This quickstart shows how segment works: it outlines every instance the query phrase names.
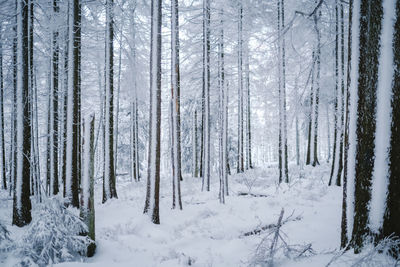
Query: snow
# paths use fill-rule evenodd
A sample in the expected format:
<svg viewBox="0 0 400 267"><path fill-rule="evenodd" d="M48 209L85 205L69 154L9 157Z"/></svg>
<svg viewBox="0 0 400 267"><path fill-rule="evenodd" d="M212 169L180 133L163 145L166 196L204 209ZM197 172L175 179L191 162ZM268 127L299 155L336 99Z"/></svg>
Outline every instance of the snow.
<svg viewBox="0 0 400 267"><path fill-rule="evenodd" d="M146 215L142 214L146 182L134 182L118 183L119 199L113 199L101 205L101 184L95 188L97 254L83 263L64 263L59 266L84 266L88 264L94 266L167 266L186 266L190 260L194 266L247 266L263 234L259 236L242 237L243 233L250 231L267 224L276 223L281 209L285 208L285 218L294 212L294 217L301 216L300 220L286 223L283 229L290 243L299 244L312 243L313 249L319 252L327 252L337 249L340 243L341 188L326 186L329 175L329 166L325 165L314 170L308 169L309 178L302 180L294 178L293 184L277 186L277 169L272 168L251 170L244 174L231 176L231 196L227 196L225 205L220 204L218 198L219 182L216 175L212 177L211 192L201 192L201 179L184 176L184 181L181 185L184 210L171 210L171 201L170 178L161 179L161 192L160 215L162 223L158 225L151 223ZM266 193L269 197L259 197L237 196L238 192L248 192L245 180L254 180L255 184L251 193ZM333 255L325 256L320 255L317 262L306 259L304 265L311 266L321 266L321 261L328 262ZM288 266L295 262L287 262Z"/></svg>
<svg viewBox="0 0 400 267"><path fill-rule="evenodd" d="M390 146L391 124L392 111L391 109L392 85L394 70L394 65L392 43L393 43L396 0L385 1L383 8L383 13L382 31L380 43L382 52L379 59L379 76L377 92L377 103L375 145L375 158L372 185L371 199L370 204L370 217L369 215L370 229L377 234L382 226L384 213L386 208L386 204L388 180L388 151Z"/></svg>
<svg viewBox="0 0 400 267"><path fill-rule="evenodd" d="M102 183L95 184L96 234L97 250L95 256L82 261L66 262L55 265L64 267L75 266L186 266L190 264L194 266L249 266L252 262L257 246L266 235L265 231L258 235L244 236L244 233L252 231L266 225L275 224L283 207L285 211L283 219L292 218L281 227L285 240L292 245L301 245L310 244L317 255L294 260L277 254L274 262L279 266L324 266L339 253L342 188L327 185L330 172L330 164L324 164L315 168L308 166L302 171L295 166L291 166L291 183L278 185L279 172L276 166L252 169L241 174L230 176L230 196L226 196L226 204L220 204L218 198L219 184L218 173L213 173L211 178L211 192L201 191L201 179L185 176L181 185L184 210L171 210L172 192L170 185L172 177L165 174L161 175L160 209L161 225L153 224L143 212L143 206L146 190L146 181L134 182L120 180L117 184L119 195L119 199L111 199L102 205ZM21 240L25 228L11 226L11 212L12 200L5 191L0 191L0 221L10 231L12 240ZM349 261L358 259L351 251L330 266L349 266ZM15 256L4 254L0 251L0 265L7 267L16 261ZM239 196L238 192L250 192L254 194L263 194L267 197ZM34 214L38 214L38 205L34 205ZM304 178L299 178L300 172L304 172ZM249 183L255 184L250 188Z"/></svg>

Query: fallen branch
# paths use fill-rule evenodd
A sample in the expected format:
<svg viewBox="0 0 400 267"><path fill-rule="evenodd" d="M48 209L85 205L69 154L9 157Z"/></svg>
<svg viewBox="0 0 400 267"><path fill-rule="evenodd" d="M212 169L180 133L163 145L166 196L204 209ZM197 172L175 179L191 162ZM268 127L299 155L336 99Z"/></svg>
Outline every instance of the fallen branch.
<svg viewBox="0 0 400 267"><path fill-rule="evenodd" d="M242 192L240 192L236 195L241 196L245 196L260 197L268 197L268 195L264 194L257 194Z"/></svg>
<svg viewBox="0 0 400 267"><path fill-rule="evenodd" d="M279 227L279 228L284 224L291 221L298 221L302 219L301 215L294 218L292 218L294 211L293 211L291 215L284 220L282 220L278 221L278 224L270 224L260 227L248 232L246 232L241 236L248 236L257 235L264 231L275 228Z"/></svg>

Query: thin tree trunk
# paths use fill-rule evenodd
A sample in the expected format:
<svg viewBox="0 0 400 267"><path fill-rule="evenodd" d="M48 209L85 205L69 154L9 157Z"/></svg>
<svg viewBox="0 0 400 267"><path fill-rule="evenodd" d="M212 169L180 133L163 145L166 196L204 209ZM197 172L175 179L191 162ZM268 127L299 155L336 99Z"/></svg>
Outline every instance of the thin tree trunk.
<svg viewBox="0 0 400 267"><path fill-rule="evenodd" d="M210 171L211 167L210 156L210 128L211 124L210 119L210 52L211 48L210 41L210 0L203 0L203 19L204 27L203 25L204 32L203 30L204 39L203 48L204 86L204 116L202 128L203 132L202 136L203 140L203 147L204 149L202 159L202 190L204 189L204 185L206 186L206 190L210 192Z"/></svg>
<svg viewBox="0 0 400 267"><path fill-rule="evenodd" d="M348 164L349 142L349 136L350 114L349 110L350 106L350 98L355 96L350 95L351 74L351 69L352 39L352 27L353 5L353 0L350 0L349 7L349 14L348 37L348 48L347 73L346 104L346 108L344 136L344 159L343 186L342 209L341 232L341 248L344 248L348 243L348 219L347 208L348 204L347 195Z"/></svg>
<svg viewBox="0 0 400 267"><path fill-rule="evenodd" d="M334 118L334 136L332 160L332 164L330 177L328 185L331 185L334 177L337 178L337 171L339 163L338 162L338 134L338 113L339 109L338 107L339 101L338 97L339 97L339 44L339 17L338 4L337 0L335 0L335 19L336 17L335 24L335 80L335 87Z"/></svg>
<svg viewBox="0 0 400 267"><path fill-rule="evenodd" d="M152 0L151 5L151 40L150 63L150 118L149 137L148 174L146 196L144 211L144 213L149 213L151 219L154 224L160 224L159 209L160 174L160 154L161 132L161 51L161 21L162 15L161 11L162 4L162 0Z"/></svg>
<svg viewBox="0 0 400 267"><path fill-rule="evenodd" d="M314 138L313 143L314 141L313 149L314 149L313 153L313 157L312 166L313 166L319 165L318 156L318 129L319 107L319 101L320 83L321 61L320 56L321 58L321 42L320 31L318 23L320 19L321 15L321 11L319 9L314 16L314 21L317 38L316 64L317 65L315 85L315 100L314 117L313 115L314 121L314 132L313 136Z"/></svg>
<svg viewBox="0 0 400 267"><path fill-rule="evenodd" d="M113 78L114 74L113 53L113 38L114 34L113 25L113 10L114 4L113 0L107 0L106 7L106 35L105 56L106 60L105 67L106 72L105 73L105 110L104 125L105 129L104 138L105 138L104 145L104 164L103 187L103 203L112 198L117 198L116 186L116 182L114 154L114 107L113 103L114 99L114 87Z"/></svg>
<svg viewBox="0 0 400 267"><path fill-rule="evenodd" d="M171 29L172 33L171 40L171 85L171 90L172 126L171 133L172 131L172 140L173 162L172 166L173 182L173 202L172 206L173 210L178 204L180 210L182 207L180 181L182 180L181 167L181 152L180 129L180 80L179 57L179 15L178 0L171 0L171 11L172 15L171 24Z"/></svg>
<svg viewBox="0 0 400 267"><path fill-rule="evenodd" d="M239 2L238 11L238 136L238 143L237 148L238 152L237 163L237 172L239 173L244 172L244 163L243 134L244 134L243 127L243 121L244 123L243 114L243 56L243 8L241 2Z"/></svg>
<svg viewBox="0 0 400 267"><path fill-rule="evenodd" d="M192 165L193 173L193 177L198 177L199 173L198 162L198 153L197 149L198 145L197 143L198 139L197 126L197 111L195 108L193 115L193 125L192 129L193 133L192 140L192 149L193 159Z"/></svg>
<svg viewBox="0 0 400 267"><path fill-rule="evenodd" d="M4 133L4 94L3 89L4 91L3 78L3 46L2 48L3 39L1 35L0 36L0 183L2 184L2 188L7 191L7 182L5 162L5 154Z"/></svg>

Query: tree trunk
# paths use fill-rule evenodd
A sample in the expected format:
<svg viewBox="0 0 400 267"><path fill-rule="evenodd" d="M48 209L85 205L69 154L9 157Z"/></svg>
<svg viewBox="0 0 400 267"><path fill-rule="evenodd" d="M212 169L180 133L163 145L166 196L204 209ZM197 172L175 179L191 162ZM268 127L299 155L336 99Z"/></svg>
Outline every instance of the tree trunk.
<svg viewBox="0 0 400 267"><path fill-rule="evenodd" d="M114 87L113 78L114 74L113 53L113 39L114 35L113 11L114 4L113 0L107 0L106 7L106 16L105 61L105 105L104 128L105 129L104 136L104 163L103 186L103 203L112 198L117 198L116 186L116 182L114 152L114 104L113 106L114 98Z"/></svg>
<svg viewBox="0 0 400 267"><path fill-rule="evenodd" d="M279 138L279 183L283 181L287 183L289 182L288 171L287 130L286 105L286 94L285 55L285 43L284 32L283 30L285 26L284 13L284 0L278 0L278 31L279 35L278 46L278 69L279 73L278 77L279 97Z"/></svg>
<svg viewBox="0 0 400 267"><path fill-rule="evenodd" d="M246 111L247 115L246 126L247 134L246 132L247 142L247 156L246 166L247 170L248 168L252 169L253 168L252 157L252 152L251 131L251 110L250 87L250 83L249 56L249 46L247 43L246 52L246 62L245 66L246 76L246 83L247 103L247 107Z"/></svg>
<svg viewBox="0 0 400 267"><path fill-rule="evenodd" d="M353 98L354 96L350 94L351 74L351 64L352 56L351 58L352 48L352 27L353 5L353 0L350 0L349 6L348 45L348 62L347 71L346 106L345 124L344 135L344 158L343 187L342 209L341 232L341 248L344 248L348 243L348 234L349 230L347 226L348 224L348 216L347 212L348 206L347 200L348 201L347 195L348 185L347 181L348 175L348 164L349 142L349 137L350 115L350 110L349 112L350 104L350 98Z"/></svg>
<svg viewBox="0 0 400 267"><path fill-rule="evenodd" d="M160 172L160 164L161 122L161 36L162 0L152 0L151 5L151 39L150 62L150 122L148 166L148 172L146 196L144 211L144 213L149 213L151 219L154 224L160 224L159 211Z"/></svg>
<svg viewBox="0 0 400 267"><path fill-rule="evenodd" d="M313 143L314 141L313 148L313 157L312 166L314 166L319 165L318 156L318 129L319 107L320 81L321 63L321 59L320 61L321 53L321 38L320 29L318 23L320 19L321 15L321 11L319 9L314 16L314 21L315 29L317 37L316 62L316 66L315 93L315 98L314 117L313 115L314 123L314 129L313 127L314 132L313 136L314 138Z"/></svg>
<svg viewBox="0 0 400 267"><path fill-rule="evenodd" d="M80 119L79 92L79 77L80 72L79 47L80 43L77 32L80 27L79 20L79 15L81 6L80 4L80 0L71 0L69 23L68 67L68 87L67 120L67 138L66 161L66 195L69 199L72 206L79 207L79 150L80 152L79 143L80 138L79 135Z"/></svg>
<svg viewBox="0 0 400 267"><path fill-rule="evenodd" d="M399 127L400 123L400 1L396 1L395 13L396 19L394 25L393 45L394 67L394 76L392 86L392 95L391 106L392 110L391 129L390 148L388 153L389 157L389 174L386 207L384 215L382 232L383 237L392 236L400 236L400 215L398 211L400 210L400 129ZM399 257L399 251L393 251L392 252L395 257Z"/></svg>
<svg viewBox="0 0 400 267"><path fill-rule="evenodd" d="M206 191L210 191L210 171L211 167L210 156L210 128L211 124L210 119L210 52L211 48L210 41L210 0L203 0L203 13L204 33L203 31L204 39L203 49L204 83L204 122L202 126L203 130L203 143L204 149L202 161L202 191L206 185Z"/></svg>
<svg viewBox="0 0 400 267"><path fill-rule="evenodd" d="M2 188L7 191L7 182L5 162L5 158L4 129L4 94L3 89L4 91L3 78L3 46L2 48L3 39L1 35L0 36L0 183L2 184Z"/></svg>
<svg viewBox="0 0 400 267"><path fill-rule="evenodd" d="M311 77L310 100L310 107L308 119L308 130L307 134L308 138L307 149L306 161L306 165L310 165L312 160L311 157L314 155L312 154L313 150L312 146L314 145L312 136L314 127L312 127L314 121L313 116L315 115L314 112L314 105L315 101L314 92L314 84L315 78L314 80L315 68L315 64L316 60L315 57L315 53L313 50L312 54L312 58Z"/></svg>
<svg viewBox="0 0 400 267"><path fill-rule="evenodd" d="M365 0L361 0L360 18L359 55L358 98L357 115L358 115L356 132L357 136L355 173L354 210L354 221L351 244L354 248L356 253L360 252L367 237L368 233L368 225L369 203L371 196L371 184L374 161L375 156L374 151L375 148L374 135L376 127L376 103L377 97L376 93L378 84L378 68L379 64L378 60L379 54L382 14L383 16L382 4L381 0L372 2Z"/></svg>
<svg viewBox="0 0 400 267"><path fill-rule="evenodd" d="M173 162L172 166L173 182L173 202L172 206L173 210L178 204L180 210L182 207L180 181L182 180L181 165L181 151L180 128L180 80L179 57L179 15L178 0L171 0L171 11L172 15L171 24L171 91L172 110L171 111L172 119L172 130L171 128L172 136L172 140Z"/></svg>
<svg viewBox="0 0 400 267"><path fill-rule="evenodd" d="M83 150L84 155L83 160L83 164L81 190L81 201L80 216L88 228L88 237L93 241L95 241L95 220L94 197L94 153L95 155L94 146L94 124L95 118L94 114L92 114L86 118L83 130L84 135L83 144L84 149ZM91 243L87 249L87 256L90 257L94 255L96 247L95 243Z"/></svg>
<svg viewBox="0 0 400 267"><path fill-rule="evenodd" d="M335 57L335 90L334 113L334 136L332 160L331 172L329 181L328 185L331 185L334 177L337 183L337 176L339 163L338 162L339 158L338 151L338 127L339 121L338 123L338 118L339 106L338 108L339 101L338 97L339 97L339 44L339 17L338 4L338 0L335 0Z"/></svg>
<svg viewBox="0 0 400 267"><path fill-rule="evenodd" d="M238 11L238 124L237 129L238 127L238 133L237 138L238 136L237 155L237 172L239 173L244 172L244 162L243 133L244 135L243 126L244 121L243 116L243 70L242 72L243 66L243 8L241 2L239 2Z"/></svg>
<svg viewBox="0 0 400 267"><path fill-rule="evenodd" d="M341 57L340 63L341 65L341 81L340 104L340 125L338 130L340 135L339 144L339 152L338 165L339 163L337 174L336 183L337 187L341 185L341 181L343 170L343 160L344 138L344 115L345 109L344 111L345 105L345 85L344 83L345 77L344 46L344 15L343 4L340 4L340 25L341 31L340 29Z"/></svg>
<svg viewBox="0 0 400 267"><path fill-rule="evenodd" d="M17 85L17 142L16 173L14 185L13 219L12 224L21 227L30 223L32 218L31 213L30 188L30 161L31 139L31 131L29 99L29 84L28 53L28 20L29 16L28 7L24 0L19 0L17 3Z"/></svg>
<svg viewBox="0 0 400 267"><path fill-rule="evenodd" d="M192 151L193 157L192 161L193 177L197 177L199 176L198 157L198 153L197 149L198 145L197 143L198 139L197 115L197 111L195 108L193 115L193 127L192 132L193 130L192 143Z"/></svg>

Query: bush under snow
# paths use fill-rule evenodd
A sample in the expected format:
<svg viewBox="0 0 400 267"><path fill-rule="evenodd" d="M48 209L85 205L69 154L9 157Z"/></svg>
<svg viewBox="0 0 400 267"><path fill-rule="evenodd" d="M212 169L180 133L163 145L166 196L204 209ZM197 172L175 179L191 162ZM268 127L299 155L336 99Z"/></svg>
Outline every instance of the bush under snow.
<svg viewBox="0 0 400 267"><path fill-rule="evenodd" d="M57 197L38 206L35 210L32 222L28 226L21 240L21 244L18 247L18 254L24 258L24 262L33 260L32 261L41 266L56 263L78 259L86 255L87 246L92 242L86 235L87 231L87 227L80 219L78 215L78 210L71 208L66 208L62 198Z"/></svg>

